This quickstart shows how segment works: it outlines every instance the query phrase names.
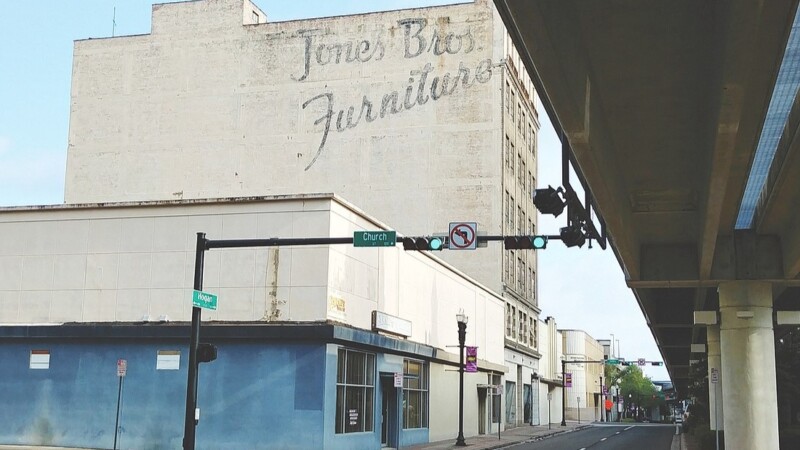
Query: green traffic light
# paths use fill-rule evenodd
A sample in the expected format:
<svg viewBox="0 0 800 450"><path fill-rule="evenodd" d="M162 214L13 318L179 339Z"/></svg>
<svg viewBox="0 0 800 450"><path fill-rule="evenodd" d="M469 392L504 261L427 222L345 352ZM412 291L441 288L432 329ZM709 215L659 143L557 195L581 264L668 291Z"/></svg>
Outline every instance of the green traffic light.
<svg viewBox="0 0 800 450"><path fill-rule="evenodd" d="M432 250L441 250L442 248L443 243L441 239L435 237L430 239L429 244L429 249Z"/></svg>
<svg viewBox="0 0 800 450"><path fill-rule="evenodd" d="M532 244L534 249L545 249L548 241L546 237L544 236L540 236L536 235L538 236L534 236L532 240Z"/></svg>

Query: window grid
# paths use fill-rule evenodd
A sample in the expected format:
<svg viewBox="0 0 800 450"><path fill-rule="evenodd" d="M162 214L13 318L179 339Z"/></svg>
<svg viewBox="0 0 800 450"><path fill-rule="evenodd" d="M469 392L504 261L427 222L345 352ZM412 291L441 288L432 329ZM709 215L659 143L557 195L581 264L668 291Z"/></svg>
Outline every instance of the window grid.
<svg viewBox="0 0 800 450"><path fill-rule="evenodd" d="M428 373L427 366L423 361L409 360L404 360L403 403L403 429L420 428L428 428Z"/></svg>
<svg viewBox="0 0 800 450"><path fill-rule="evenodd" d="M338 352L337 387L336 434L348 433L367 432L374 432L373 409L374 404L375 364L375 355L373 354L340 348Z"/></svg>

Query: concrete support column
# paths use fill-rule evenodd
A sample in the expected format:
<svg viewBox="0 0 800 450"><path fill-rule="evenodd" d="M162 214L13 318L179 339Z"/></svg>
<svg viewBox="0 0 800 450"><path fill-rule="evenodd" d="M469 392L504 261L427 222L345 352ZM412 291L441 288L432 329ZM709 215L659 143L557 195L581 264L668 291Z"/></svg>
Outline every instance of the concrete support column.
<svg viewBox="0 0 800 450"><path fill-rule="evenodd" d="M775 354L772 309L772 287L770 283L761 281L733 281L721 283L719 287L720 321L720 335L722 395L725 408L724 421L726 450L779 450Z"/></svg>
<svg viewBox="0 0 800 450"><path fill-rule="evenodd" d="M720 325L707 325L707 345L708 367L709 406L710 430L724 430L722 389L721 385L722 381L720 344ZM718 383L712 383L712 369L715 369L718 375Z"/></svg>

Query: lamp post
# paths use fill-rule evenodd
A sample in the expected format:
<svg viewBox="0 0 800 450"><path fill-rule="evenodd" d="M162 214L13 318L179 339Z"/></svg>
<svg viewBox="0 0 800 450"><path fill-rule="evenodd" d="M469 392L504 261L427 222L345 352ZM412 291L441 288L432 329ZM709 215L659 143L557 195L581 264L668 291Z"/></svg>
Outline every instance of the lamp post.
<svg viewBox="0 0 800 450"><path fill-rule="evenodd" d="M551 405L552 393L548 391L547 395L548 403L548 430L552 429L551 428Z"/></svg>
<svg viewBox="0 0 800 450"><path fill-rule="evenodd" d="M561 362L562 384L562 417L561 426L566 426L565 414L566 402L566 378L565 369L566 361L562 358Z"/></svg>
<svg viewBox="0 0 800 450"><path fill-rule="evenodd" d="M468 318L463 312L459 312L456 316L458 325L459 347L459 431L455 445L458 446L466 446L463 431L463 415L464 407L463 403L464 399L464 349L465 345L466 329Z"/></svg>

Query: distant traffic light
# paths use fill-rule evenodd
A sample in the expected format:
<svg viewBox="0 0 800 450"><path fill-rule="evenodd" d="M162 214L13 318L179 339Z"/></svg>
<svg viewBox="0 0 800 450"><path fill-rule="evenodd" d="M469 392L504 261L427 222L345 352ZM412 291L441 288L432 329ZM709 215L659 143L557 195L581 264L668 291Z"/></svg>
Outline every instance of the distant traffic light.
<svg viewBox="0 0 800 450"><path fill-rule="evenodd" d="M650 363L652 364L650 365L655 366L663 366L663 362L659 361L655 361Z"/></svg>
<svg viewBox="0 0 800 450"><path fill-rule="evenodd" d="M560 229L560 236L562 241L567 247L571 247L575 246L582 247L586 240L586 236L583 230L583 225L577 222Z"/></svg>
<svg viewBox="0 0 800 450"><path fill-rule="evenodd" d="M535 190L533 196L533 202L537 209L544 214L552 214L556 217L562 213L566 203L559 194L563 192L562 188L555 189L551 186L548 186L548 188Z"/></svg>
<svg viewBox="0 0 800 450"><path fill-rule="evenodd" d="M537 235L530 235L526 236L508 236L504 237L504 249L532 249L537 250L546 248L548 241L547 236Z"/></svg>
<svg viewBox="0 0 800 450"><path fill-rule="evenodd" d="M632 365L632 362L626 361L622 361L621 364L623 366L628 366Z"/></svg>
<svg viewBox="0 0 800 450"><path fill-rule="evenodd" d="M205 363L214 361L217 357L217 348L215 345L207 343L199 343L197 353L197 360L201 363Z"/></svg>
<svg viewBox="0 0 800 450"><path fill-rule="evenodd" d="M440 251L443 249L445 240L443 237L404 237L402 240L404 250L419 250Z"/></svg>

